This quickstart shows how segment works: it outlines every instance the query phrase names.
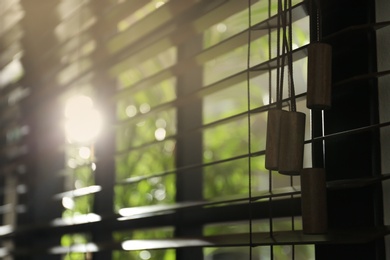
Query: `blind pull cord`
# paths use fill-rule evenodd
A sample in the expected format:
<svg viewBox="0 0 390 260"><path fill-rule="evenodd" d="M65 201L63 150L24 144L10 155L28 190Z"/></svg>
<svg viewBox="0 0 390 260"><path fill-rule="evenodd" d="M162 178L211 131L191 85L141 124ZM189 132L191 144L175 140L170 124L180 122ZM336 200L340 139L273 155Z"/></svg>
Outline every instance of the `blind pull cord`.
<svg viewBox="0 0 390 260"><path fill-rule="evenodd" d="M308 68L307 91L307 107L310 109L323 110L330 109L331 105L331 90L332 82L331 78L332 70L332 48L330 44L324 43L322 41L322 30L321 28L322 18L320 6L320 0L316 1L312 0L312 5L315 5L315 10L316 41L308 46Z"/></svg>

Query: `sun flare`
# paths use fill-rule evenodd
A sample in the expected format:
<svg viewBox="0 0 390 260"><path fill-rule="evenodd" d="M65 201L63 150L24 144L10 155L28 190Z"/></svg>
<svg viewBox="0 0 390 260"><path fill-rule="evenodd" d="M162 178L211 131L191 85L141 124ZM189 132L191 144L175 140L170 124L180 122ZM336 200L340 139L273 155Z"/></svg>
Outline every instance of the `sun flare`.
<svg viewBox="0 0 390 260"><path fill-rule="evenodd" d="M65 115L66 119L65 126L65 130L67 139L72 143L87 143L92 142L96 139L99 134L102 127L102 119L100 113L93 107L93 103L92 99L86 96L74 96L67 100L65 107Z"/></svg>

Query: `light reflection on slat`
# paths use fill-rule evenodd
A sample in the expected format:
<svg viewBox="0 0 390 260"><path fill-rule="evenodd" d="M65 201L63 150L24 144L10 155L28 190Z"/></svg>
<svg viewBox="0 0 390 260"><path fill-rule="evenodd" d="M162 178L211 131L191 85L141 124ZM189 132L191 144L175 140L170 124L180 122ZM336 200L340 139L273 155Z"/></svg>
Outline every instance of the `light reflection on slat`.
<svg viewBox="0 0 390 260"><path fill-rule="evenodd" d="M77 197L91 194L96 193L101 191L102 187L99 185L92 185L94 186L83 187L85 188L76 189L72 191L69 191L58 194L54 196L54 199L61 199L65 197Z"/></svg>
<svg viewBox="0 0 390 260"><path fill-rule="evenodd" d="M48 250L50 254L66 254L70 252L75 253L80 253L97 252L99 251L99 247L94 243L90 243L86 244L74 245L70 247L62 247L60 246L51 248Z"/></svg>

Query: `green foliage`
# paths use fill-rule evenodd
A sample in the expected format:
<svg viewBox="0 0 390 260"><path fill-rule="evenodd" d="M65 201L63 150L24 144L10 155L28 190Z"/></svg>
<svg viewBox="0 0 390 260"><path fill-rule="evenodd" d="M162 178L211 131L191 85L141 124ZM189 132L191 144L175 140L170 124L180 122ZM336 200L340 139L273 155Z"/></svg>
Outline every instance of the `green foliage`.
<svg viewBox="0 0 390 260"><path fill-rule="evenodd" d="M221 91L211 94L205 97L203 101L203 123L206 124L241 113L246 112L248 107L248 94L247 86L246 82L241 82L230 87L226 88Z"/></svg>
<svg viewBox="0 0 390 260"><path fill-rule="evenodd" d="M61 238L61 246L68 247L72 246L73 245L80 245L85 244L89 242L89 237L87 234L81 233L77 233L75 234L71 234L63 235ZM86 257L85 253L69 253L64 256L63 255L63 260L84 260L87 258Z"/></svg>
<svg viewBox="0 0 390 260"><path fill-rule="evenodd" d="M243 45L235 49L231 52L227 53L205 63L203 67L204 68L203 72L203 85L205 86L209 85L229 76L233 75L246 69L247 67L246 62L247 50L247 46Z"/></svg>
<svg viewBox="0 0 390 260"><path fill-rule="evenodd" d="M121 153L116 156L116 179L120 181L125 179L152 175L175 169L175 140L165 138L160 142L155 142L159 119L165 122L166 136L175 137L177 109L169 109L153 112L154 108L161 106L176 99L176 79L172 78L162 82L150 85L145 83L146 88L132 91L131 87L176 62L176 49L170 49L160 55L130 68L117 77L121 88L129 88L118 97L117 108L117 119L124 123L116 129L116 139L117 151ZM252 113L249 121L246 115L236 117L223 123L219 123L203 130L203 162L208 163L263 150L265 146L266 120L266 113ZM269 174L264 168L264 156L227 161L203 168L203 194L205 199L213 199L217 197L231 195L246 195L251 191L268 190ZM203 101L203 124L209 124L242 113L246 113L249 107L253 109L263 106L268 92L269 79L267 74L257 76L251 72L249 88L246 80L205 97ZM175 199L176 192L175 183L175 173L161 177L157 177L125 185L115 185L115 210L118 211L122 208L172 203ZM246 69L248 60L248 45L244 43L232 51L207 62L203 66L203 87ZM248 10L244 10L213 26L203 34L204 38L203 49L209 48L248 28ZM276 56L276 48L272 48L271 57L269 57L269 37L271 37L271 45L275 46L276 32L251 40L250 51L250 67ZM115 233L114 237L116 241L135 239L150 239L171 237L172 233L160 229L156 230L123 231ZM141 254L150 254L151 259L175 259L175 250L149 250L148 252L136 251L127 252L119 251L113 252L113 259L142 259ZM203 231L205 235L246 232L249 227L248 222L224 226L210 226ZM268 1L261 0L252 5L252 25L268 18ZM307 33L298 26L294 26L294 42L299 46L307 42ZM291 229L291 221L280 220L273 228L282 230ZM274 187L289 185L286 178L273 175ZM281 260L287 249L275 247L274 256ZM262 231L269 230L268 223L260 222L257 228ZM277 0L272 0L271 15L276 14ZM261 253L272 250L268 247L263 247ZM145 104L149 107L146 112L140 108ZM248 177L252 177L252 187L249 187ZM207 253L218 249L206 249ZM302 251L313 252L305 247ZM310 253L304 253L310 258Z"/></svg>
<svg viewBox="0 0 390 260"><path fill-rule="evenodd" d="M246 29L248 24L248 10L244 10L240 12L211 27L203 33L203 47L208 48L234 35Z"/></svg>
<svg viewBox="0 0 390 260"><path fill-rule="evenodd" d="M136 66L132 66L128 68L119 74L118 77L120 88L127 88L139 82L145 78L149 77L156 74L164 69L170 67L176 63L176 47L172 47L158 54L153 56L147 60L140 63ZM128 63L134 63L133 60Z"/></svg>
<svg viewBox="0 0 390 260"><path fill-rule="evenodd" d="M217 198L223 196L242 194L248 194L248 184L247 180L248 174L247 163L247 159L243 159L241 160L234 161L227 163L219 164L215 166L211 167L211 166L204 169L204 181L205 185L204 190L204 198L209 199Z"/></svg>
<svg viewBox="0 0 390 260"><path fill-rule="evenodd" d="M120 180L136 176L148 176L169 170L174 169L174 142L170 140L166 140L168 141L156 143L141 149L137 149L126 154L118 156L116 161L118 166L117 173L117 179Z"/></svg>
<svg viewBox="0 0 390 260"><path fill-rule="evenodd" d="M92 194L88 194L90 195L86 195L79 197L74 198L74 207L71 209L65 209L63 212L62 217L65 218L70 218L81 215L87 214L93 212L92 205L93 207L94 195Z"/></svg>
<svg viewBox="0 0 390 260"><path fill-rule="evenodd" d="M117 106L117 116L118 120L122 121L135 116L140 113L140 108L142 104L147 104L152 107L174 100L176 97L175 86L176 82L175 78L169 78L158 83L152 87L135 92L130 95L124 93L118 97ZM123 87L128 87L132 84L125 80L121 80ZM123 74L127 77L129 75Z"/></svg>
<svg viewBox="0 0 390 260"><path fill-rule="evenodd" d="M169 175L162 177L157 177L143 181L138 182L130 185L119 185L115 186L115 210L118 211L123 208L152 205L161 204L168 204L174 202L175 196L175 175Z"/></svg>
<svg viewBox="0 0 390 260"><path fill-rule="evenodd" d="M176 258L176 251L171 249L169 250L152 250L132 251L113 251L113 259L118 260L141 260L148 259L171 260L175 260ZM151 258L145 258L145 254L146 256Z"/></svg>
<svg viewBox="0 0 390 260"><path fill-rule="evenodd" d="M86 258L85 253L69 253L64 256L63 260L85 260Z"/></svg>
<svg viewBox="0 0 390 260"><path fill-rule="evenodd" d="M94 179L93 172L90 165L86 165L86 166L79 167L73 171L76 179L76 181L78 181L79 188L94 185Z"/></svg>
<svg viewBox="0 0 390 260"><path fill-rule="evenodd" d="M117 121L128 121L117 128L116 135L116 148L121 154L116 157L116 179L120 181L128 178L158 174L175 168L175 141L167 137L176 135L176 108L170 108L153 113L154 108L174 100L176 96L176 78L169 78L137 91L125 92L118 97L117 108ZM116 212L123 208L172 203L175 197L175 174L152 178L126 185L116 185L114 205ZM176 47L172 47L135 66L133 66L120 74L118 78L121 88L130 88L150 76L155 74L172 65L176 62ZM148 251L144 250L127 252L121 251L113 251L113 259L175 259L175 250L158 250ZM121 232L114 233L114 238L118 241L133 239L160 238L171 236L172 231L160 230ZM163 135L158 135L158 131L162 131Z"/></svg>
<svg viewBox="0 0 390 260"><path fill-rule="evenodd" d="M156 131L161 128L165 130L165 136L172 136L176 134L176 109L171 108L156 114L152 115L148 117L139 119L135 122L131 122L127 124L119 126L117 130L116 142L118 151L125 151L131 148L147 144L148 143L153 142L157 139L156 135Z"/></svg>

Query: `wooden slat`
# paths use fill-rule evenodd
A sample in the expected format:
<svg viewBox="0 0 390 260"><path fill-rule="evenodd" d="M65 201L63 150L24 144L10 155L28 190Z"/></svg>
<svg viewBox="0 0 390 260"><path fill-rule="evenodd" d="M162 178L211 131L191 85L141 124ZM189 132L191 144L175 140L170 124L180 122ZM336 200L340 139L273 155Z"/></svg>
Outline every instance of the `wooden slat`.
<svg viewBox="0 0 390 260"><path fill-rule="evenodd" d="M390 174L383 174L378 176L370 178L356 179L341 180L333 181L327 183L327 188L333 190L340 189L344 189L363 188L369 186L374 185L387 180L390 179Z"/></svg>
<svg viewBox="0 0 390 260"><path fill-rule="evenodd" d="M189 96L184 97L179 100L176 100L159 105L153 108L146 114L140 114L132 118L120 121L117 125L126 124L132 121L139 120L144 117L149 116L153 113L159 112L175 106L185 105L194 100L214 93L227 88L234 85L245 81L248 77L248 70L246 69L233 75L214 83L204 87L195 92L188 95ZM249 75L250 79L261 75L268 72L270 68L274 68L276 65L276 59L270 60L255 66L249 69L251 72ZM296 61L306 57L306 46L300 48L293 51L293 61ZM173 70L171 68L161 73L165 75L170 75L175 74L167 72ZM182 66L181 68L183 69L186 67Z"/></svg>
<svg viewBox="0 0 390 260"><path fill-rule="evenodd" d="M112 26L108 26L107 25L108 29L115 27L118 23L119 22L129 16L129 13L141 9L141 8L149 3L149 1L130 0L124 1L123 1L112 6L106 11L104 17L103 16L104 22L104 24L107 24ZM128 11L131 10L130 12Z"/></svg>
<svg viewBox="0 0 390 260"><path fill-rule="evenodd" d="M124 93L133 92L139 89L144 89L145 86L152 86L158 82L167 79L173 75L177 76L184 72L192 66L196 64L201 65L226 53L246 44L250 32L252 41L268 34L268 24L276 22L276 15L255 25L250 29L245 30L213 46L204 50L195 56L172 67L137 83L129 89L125 89L117 94L117 96L123 95ZM174 30L175 34L161 39L155 42L151 45L135 52L134 50L130 50L134 55L126 54L122 56L130 56L130 57L112 67L110 71L112 76L116 76L125 70L154 55L174 45L189 39L195 33L199 33L211 26L215 21L216 13L222 13L226 9L221 10L218 8L210 13L209 19L201 22L200 25L185 25ZM293 8L294 15L294 19L299 19L303 18L303 4L300 4ZM239 9L240 5L233 7ZM232 2L243 2L239 1L229 1ZM197 29L194 31L193 26ZM196 20L193 24L197 24ZM187 33L189 32L194 32L191 34ZM176 36L182 36L179 38Z"/></svg>
<svg viewBox="0 0 390 260"><path fill-rule="evenodd" d="M226 2L222 2L214 8L208 10L205 15L197 10L195 10L190 14L194 16L195 21L191 21L180 23L180 27L164 28L164 33L159 32L161 37L153 40L150 44L139 44L121 52L118 58L121 59L110 71L112 75L117 75L126 69L137 63L137 59L139 61L145 60L152 56L154 51L160 49L167 44L170 46L177 45L189 40L197 34L201 33L214 24L247 7L247 3L240 1L230 1ZM201 3L201 5L205 5L204 9L208 9L207 5L211 3ZM122 57L130 57L124 59Z"/></svg>
<svg viewBox="0 0 390 260"><path fill-rule="evenodd" d="M120 242L107 241L106 243L94 243L78 244L67 247L63 247L59 246L47 248L43 247L39 248L20 248L16 251L9 253L20 256L25 255L45 254L50 255L72 253L79 253L109 251L114 250L134 251L145 250L155 250L168 249L216 247L237 247L281 245L308 245L319 244L326 245L330 244L334 245L341 244L363 244L371 242L390 234L390 226L380 226L378 227L363 227L350 230L346 229L330 230L327 234L313 235L307 235L302 233L302 231L280 231L271 233L267 232L243 233L220 235L197 237L176 238L156 239L141 239L127 240Z"/></svg>
<svg viewBox="0 0 390 260"><path fill-rule="evenodd" d="M107 47L111 53L117 53L117 52L149 34L158 28L163 26L177 16L182 12L194 5L198 1L192 0L182 1L172 0L165 4L152 13L141 20L132 26L122 33L113 38L108 42Z"/></svg>
<svg viewBox="0 0 390 260"><path fill-rule="evenodd" d="M94 185L86 187L85 187L57 194L54 197L54 199L59 200L65 197L71 197L69 198L84 196L96 193L101 191L102 187L98 185Z"/></svg>
<svg viewBox="0 0 390 260"><path fill-rule="evenodd" d="M122 209L118 212L124 217L118 219L121 221L133 219L142 217L146 215L149 216L153 214L159 214L192 208L203 207L208 207L221 205L225 205L231 203L247 203L249 200L256 201L263 199L281 197L300 194L300 187L287 187L283 188L275 189L270 192L266 191L254 193L251 199L246 196L242 195L231 196L218 198L209 201L176 203L171 205L158 205L127 208Z"/></svg>

